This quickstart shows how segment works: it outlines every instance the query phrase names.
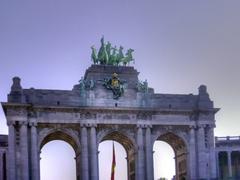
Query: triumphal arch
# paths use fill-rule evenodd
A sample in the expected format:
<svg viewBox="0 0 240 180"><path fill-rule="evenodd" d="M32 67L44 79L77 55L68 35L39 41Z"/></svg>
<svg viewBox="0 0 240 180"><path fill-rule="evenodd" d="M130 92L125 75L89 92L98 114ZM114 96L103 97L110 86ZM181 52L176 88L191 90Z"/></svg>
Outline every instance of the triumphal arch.
<svg viewBox="0 0 240 180"><path fill-rule="evenodd" d="M191 94L182 95L176 94L163 94L155 93L153 88L149 87L147 81L139 81L138 76L139 72L131 66L127 66L128 62L132 60L131 51L121 57L121 47L117 55L113 54L116 49L111 50L110 56L106 56L107 50L105 44L101 53L96 54L96 49L92 48L93 52L92 57L94 64L87 69L84 76L71 90L60 90L26 89L22 88L20 78L14 77L10 92L8 96L8 102L2 103L9 127L7 175L9 180L40 180L40 160L39 155L42 147L51 140L62 140L68 143L73 147L76 157L76 175L78 180L99 180L98 173L99 169L98 162L98 144L105 140L115 140L123 145L127 153L128 180L153 180L153 145L156 140L166 141L174 149L176 166L176 180L216 179L217 177L214 143L214 134L215 120L214 116L217 111L209 97L206 86L202 85L199 88L199 93L195 95Z"/></svg>

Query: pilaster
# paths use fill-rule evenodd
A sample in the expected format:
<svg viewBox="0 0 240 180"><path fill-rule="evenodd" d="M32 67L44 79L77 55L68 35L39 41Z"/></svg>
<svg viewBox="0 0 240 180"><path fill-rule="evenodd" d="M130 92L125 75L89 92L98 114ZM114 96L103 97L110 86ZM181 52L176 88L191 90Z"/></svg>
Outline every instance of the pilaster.
<svg viewBox="0 0 240 180"><path fill-rule="evenodd" d="M153 169L153 145L151 135L151 127L153 126L147 125L146 128L146 135L145 133L146 139L145 138L146 142L146 165L147 167L146 172L146 176L147 180L153 180L154 176Z"/></svg>
<svg viewBox="0 0 240 180"><path fill-rule="evenodd" d="M138 147L137 160L137 179L140 180L145 180L145 172L144 151L143 134L143 125L138 125L137 128L137 143Z"/></svg>
<svg viewBox="0 0 240 180"><path fill-rule="evenodd" d="M28 160L29 162L28 147L28 126L27 128L28 123L24 121L25 122L20 122L20 141L21 161L21 180L29 180L29 165Z"/></svg>
<svg viewBox="0 0 240 180"><path fill-rule="evenodd" d="M80 125L81 127L81 138L80 136L81 142L81 171L80 173L81 179L85 180L89 180L89 170L88 166L89 168L88 161L88 143L87 128L86 124L82 124Z"/></svg>
<svg viewBox="0 0 240 180"><path fill-rule="evenodd" d="M207 159L206 154L205 137L205 125L199 125L198 128L197 132L198 148L198 173L199 179L207 179Z"/></svg>
<svg viewBox="0 0 240 180"><path fill-rule="evenodd" d="M3 179L4 177L3 178L4 173L3 170L4 172L3 165L3 153L4 153L0 148L0 180L5 180Z"/></svg>
<svg viewBox="0 0 240 180"><path fill-rule="evenodd" d="M217 167L216 156L215 151L214 134L214 127L215 127L214 125L210 125L208 131L208 137L209 153L209 158L210 174L210 178L212 179L216 179L217 177L217 169L216 165Z"/></svg>
<svg viewBox="0 0 240 180"><path fill-rule="evenodd" d="M217 178L221 177L220 176L219 162L219 153L220 152L216 151L216 156L215 154L216 158L216 164L217 174Z"/></svg>
<svg viewBox="0 0 240 180"><path fill-rule="evenodd" d="M37 123L33 122L30 123L31 131L31 178L35 180L40 180L40 170L38 166L39 162L38 144L37 139L38 141L37 134Z"/></svg>
<svg viewBox="0 0 240 180"><path fill-rule="evenodd" d="M196 162L197 164L196 159L197 161L196 152L196 138L195 134L196 128L195 126L190 126L189 137L190 141L189 144L189 148L188 153L189 151L189 157L188 172L190 172L190 179L195 180L197 179L196 172L196 167L197 169Z"/></svg>
<svg viewBox="0 0 240 180"><path fill-rule="evenodd" d="M227 151L228 163L228 174L230 179L232 176L232 167L231 154L232 152L231 151Z"/></svg>
<svg viewBox="0 0 240 180"><path fill-rule="evenodd" d="M90 148L91 148L90 150L91 160L90 164L91 168L91 172L90 174L91 180L98 180L98 156L96 136L96 129L97 125L96 124L92 124L90 128Z"/></svg>
<svg viewBox="0 0 240 180"><path fill-rule="evenodd" d="M7 171L8 179L9 180L16 180L16 137L15 126L15 122L8 122L8 153L8 160L9 160L7 165L8 165Z"/></svg>

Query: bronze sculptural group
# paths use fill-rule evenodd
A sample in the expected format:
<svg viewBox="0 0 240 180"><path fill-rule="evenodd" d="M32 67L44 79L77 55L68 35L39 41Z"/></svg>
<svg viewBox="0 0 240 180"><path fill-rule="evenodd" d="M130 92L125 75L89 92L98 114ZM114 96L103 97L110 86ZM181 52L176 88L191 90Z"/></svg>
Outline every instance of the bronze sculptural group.
<svg viewBox="0 0 240 180"><path fill-rule="evenodd" d="M104 41L104 37L102 37L101 40L101 46L98 52L94 46L91 46L92 51L91 58L94 64L108 65L112 65L117 66L122 65L126 66L127 65L132 61L134 61L132 54L135 51L132 49L128 49L124 56L122 45L119 48L119 50L115 45L113 48L110 42L105 43Z"/></svg>
<svg viewBox="0 0 240 180"><path fill-rule="evenodd" d="M113 99L117 99L124 94L124 90L125 86L124 85L126 82L122 80L120 80L117 73L113 73L111 78L106 78L103 80L98 80L103 82L103 85L106 89L111 90L112 90L113 94Z"/></svg>

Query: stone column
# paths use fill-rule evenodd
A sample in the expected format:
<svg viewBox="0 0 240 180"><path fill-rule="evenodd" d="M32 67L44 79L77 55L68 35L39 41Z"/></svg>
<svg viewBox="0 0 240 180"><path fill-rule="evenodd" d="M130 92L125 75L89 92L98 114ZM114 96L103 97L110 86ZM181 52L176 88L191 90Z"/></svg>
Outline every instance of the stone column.
<svg viewBox="0 0 240 180"><path fill-rule="evenodd" d="M89 176L88 159L88 143L87 128L85 124L82 124L81 127L81 138L80 136L81 140L81 168L80 175L82 180L89 180Z"/></svg>
<svg viewBox="0 0 240 180"><path fill-rule="evenodd" d="M20 125L21 125L20 128L20 149L21 157L20 155L21 161L21 180L29 180L29 165L28 160L29 162L28 151L28 131L27 122L21 122Z"/></svg>
<svg viewBox="0 0 240 180"><path fill-rule="evenodd" d="M217 179L221 178L220 177L219 164L219 153L220 152L216 151L216 163L217 175Z"/></svg>
<svg viewBox="0 0 240 180"><path fill-rule="evenodd" d="M149 126L147 126L146 131L146 158L147 174L146 173L147 180L153 180L154 176L153 178L153 145L151 135L151 127Z"/></svg>
<svg viewBox="0 0 240 180"><path fill-rule="evenodd" d="M231 151L229 151L227 152L228 158L228 174L231 179L232 176L232 166L231 155Z"/></svg>
<svg viewBox="0 0 240 180"><path fill-rule="evenodd" d="M90 164L91 168L91 176L90 174L91 180L98 180L98 164L97 149L96 132L96 126L94 123L91 127L90 132L90 144L91 150L90 154L91 160Z"/></svg>
<svg viewBox="0 0 240 180"><path fill-rule="evenodd" d="M144 164L145 166L144 157L144 151L143 136L143 132L142 125L138 125L137 130L137 143L138 147L137 160L137 174L138 174L137 176L138 180L145 180L145 168Z"/></svg>
<svg viewBox="0 0 240 180"><path fill-rule="evenodd" d="M3 162L3 153L4 153L0 148L0 180L4 180L3 177L4 179L3 174L4 176Z"/></svg>
<svg viewBox="0 0 240 180"><path fill-rule="evenodd" d="M208 133L209 149L209 159L210 173L211 179L216 179L217 177L217 167L215 150L214 134L214 127L216 126L212 125L210 126L209 127Z"/></svg>
<svg viewBox="0 0 240 180"><path fill-rule="evenodd" d="M15 122L8 122L8 131L9 129L8 138L8 166L7 170L8 180L16 180L16 156L15 152L16 146L15 127L14 128Z"/></svg>
<svg viewBox="0 0 240 180"><path fill-rule="evenodd" d="M195 126L191 126L190 128L189 137L190 138L189 145L189 151L188 149L189 155L189 159L188 172L190 172L190 179L194 180L197 179L196 174L196 148L195 131Z"/></svg>
<svg viewBox="0 0 240 180"><path fill-rule="evenodd" d="M31 125L31 175L32 179L37 180L39 180L40 169L38 167L39 159L38 155L39 157L38 150L38 144L37 139L38 141L37 134L37 123L32 122L30 125Z"/></svg>
<svg viewBox="0 0 240 180"><path fill-rule="evenodd" d="M200 125L198 128L197 134L198 146L198 173L199 179L207 179L207 162L206 155L205 138L204 125Z"/></svg>
<svg viewBox="0 0 240 180"><path fill-rule="evenodd" d="M41 157L40 156L41 152L39 148L38 155L38 162L37 166L38 170L38 179L40 180L41 179L40 170L40 163Z"/></svg>

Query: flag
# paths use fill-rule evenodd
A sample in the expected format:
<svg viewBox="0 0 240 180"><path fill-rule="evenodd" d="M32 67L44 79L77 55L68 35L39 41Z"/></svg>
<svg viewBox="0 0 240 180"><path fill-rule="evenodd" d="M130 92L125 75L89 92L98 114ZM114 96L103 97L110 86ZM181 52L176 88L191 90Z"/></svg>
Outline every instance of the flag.
<svg viewBox="0 0 240 180"><path fill-rule="evenodd" d="M112 163L111 176L111 180L114 180L115 170L116 164L115 153L114 142L113 144L113 150Z"/></svg>

